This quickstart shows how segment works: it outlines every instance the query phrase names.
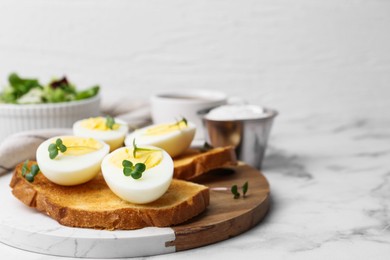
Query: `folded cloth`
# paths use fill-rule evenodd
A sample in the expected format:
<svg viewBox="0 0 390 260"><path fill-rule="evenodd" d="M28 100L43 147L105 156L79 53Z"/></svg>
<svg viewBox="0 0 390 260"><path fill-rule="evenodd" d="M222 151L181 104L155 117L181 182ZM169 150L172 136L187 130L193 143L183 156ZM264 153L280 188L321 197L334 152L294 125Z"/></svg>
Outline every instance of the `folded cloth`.
<svg viewBox="0 0 390 260"><path fill-rule="evenodd" d="M72 134L72 128L53 128L51 129L42 129L26 131L11 135L5 139L0 144L0 176L8 172L12 171L17 164L26 160L35 160L35 154L38 147L41 143L47 139L55 136ZM151 122L150 117L149 106L144 102L139 102L133 102L126 106L124 104L120 107L113 105L102 106L102 113L107 115L114 116L123 120L129 124L130 130L149 124ZM127 102L118 102L122 104Z"/></svg>
<svg viewBox="0 0 390 260"><path fill-rule="evenodd" d="M51 137L59 135L64 135L71 134L73 130L66 128L56 128L54 129L45 129L26 131L14 134L6 138L0 145L0 176L7 172L12 171L17 164L23 161L28 160L35 160L35 153L38 147L42 142Z"/></svg>

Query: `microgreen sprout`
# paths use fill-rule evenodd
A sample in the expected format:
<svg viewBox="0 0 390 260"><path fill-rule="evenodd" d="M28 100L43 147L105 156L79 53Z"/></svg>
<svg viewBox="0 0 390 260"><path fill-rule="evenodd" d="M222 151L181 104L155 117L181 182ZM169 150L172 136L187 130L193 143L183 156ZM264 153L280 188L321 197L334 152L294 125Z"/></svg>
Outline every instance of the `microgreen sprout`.
<svg viewBox="0 0 390 260"><path fill-rule="evenodd" d="M114 129L113 128L115 124L116 123L114 118L110 116L107 116L106 119L106 127L110 129Z"/></svg>
<svg viewBox="0 0 390 260"><path fill-rule="evenodd" d="M142 173L146 170L146 165L143 163L138 163L134 165L133 164L131 161L127 160L123 160L122 163L123 168L123 172L125 176L130 176L135 179L138 179L142 177Z"/></svg>
<svg viewBox="0 0 390 260"><path fill-rule="evenodd" d="M63 143L63 141L59 138L58 138L55 143L50 144L48 148L49 154L50 159L53 159L57 157L59 152L64 153L67 149L67 148Z"/></svg>
<svg viewBox="0 0 390 260"><path fill-rule="evenodd" d="M200 148L201 153L202 152L206 152L212 149L213 149L213 145L212 147L208 142L205 142L203 146L203 147Z"/></svg>
<svg viewBox="0 0 390 260"><path fill-rule="evenodd" d="M75 149L73 148L79 149L81 148L94 150L98 150L98 148L87 146L65 146L63 143L62 139L58 138L57 138L56 142L49 145L48 150L50 159L54 159L58 156L59 152L64 153L69 149Z"/></svg>
<svg viewBox="0 0 390 260"><path fill-rule="evenodd" d="M36 175L38 174L39 170L39 166L37 164L33 164L31 167L31 169L28 168L28 164L29 160L26 160L23 165L22 168L22 176L29 182L33 182Z"/></svg>
<svg viewBox="0 0 390 260"><path fill-rule="evenodd" d="M178 123L179 124L182 122L184 122L185 125L188 126L188 122L186 118L182 117L182 121L181 119Z"/></svg>
<svg viewBox="0 0 390 260"><path fill-rule="evenodd" d="M249 187L248 182L249 181L245 182L245 183L242 187L243 197L245 197Z"/></svg>
<svg viewBox="0 0 390 260"><path fill-rule="evenodd" d="M161 150L146 148L141 148L136 145L136 142L134 137L133 142L133 157L136 158L136 156L137 152L144 151L152 152L159 151Z"/></svg>
<svg viewBox="0 0 390 260"><path fill-rule="evenodd" d="M237 185L233 185L231 188L231 191L234 196L234 199L238 199L240 196L240 192L239 194Z"/></svg>
<svg viewBox="0 0 390 260"><path fill-rule="evenodd" d="M171 125L171 127L180 126L180 125L182 122L186 125L184 126L188 126L188 122L186 118L184 117L183 116L181 120L177 120L177 122Z"/></svg>
<svg viewBox="0 0 390 260"><path fill-rule="evenodd" d="M28 170L28 164L29 160L26 160L23 165L22 168L22 175L24 178Z"/></svg>
<svg viewBox="0 0 390 260"><path fill-rule="evenodd" d="M238 187L237 185L233 185L231 188L231 192L234 196L234 199L238 199L239 198L241 194L238 191ZM247 192L249 187L248 180L247 183L246 181L242 187L241 187L243 195L243 198L245 198Z"/></svg>

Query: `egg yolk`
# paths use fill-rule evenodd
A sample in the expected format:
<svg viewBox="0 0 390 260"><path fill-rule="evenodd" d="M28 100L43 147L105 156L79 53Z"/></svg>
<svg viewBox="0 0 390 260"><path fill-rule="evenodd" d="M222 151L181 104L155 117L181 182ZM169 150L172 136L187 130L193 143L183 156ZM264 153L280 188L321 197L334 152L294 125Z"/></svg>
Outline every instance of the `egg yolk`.
<svg viewBox="0 0 390 260"><path fill-rule="evenodd" d="M107 119L102 117L93 117L95 118L90 118L82 121L81 124L82 127L88 129L92 130L105 131L117 130L120 126L120 125L116 123L114 124L112 129L108 128L106 124Z"/></svg>
<svg viewBox="0 0 390 260"><path fill-rule="evenodd" d="M182 121L180 121L180 122L172 124L173 123L167 124L160 124L149 128L145 131L145 135L154 136L163 135L179 130L181 130L188 127L186 123Z"/></svg>
<svg viewBox="0 0 390 260"><path fill-rule="evenodd" d="M67 148L67 149L63 155L78 156L94 152L102 148L102 144L96 140L92 138L72 137L65 137L63 138L62 139L63 143Z"/></svg>
<svg viewBox="0 0 390 260"><path fill-rule="evenodd" d="M136 158L134 158L133 153L133 149L131 148L127 148L117 151L116 151L115 155L111 157L110 162L114 165L119 168L123 168L122 164L123 160L127 160L131 161L134 165L138 163L144 163L146 167L147 170L156 166L162 161L163 157L163 155L162 150L142 151L137 151L136 154Z"/></svg>

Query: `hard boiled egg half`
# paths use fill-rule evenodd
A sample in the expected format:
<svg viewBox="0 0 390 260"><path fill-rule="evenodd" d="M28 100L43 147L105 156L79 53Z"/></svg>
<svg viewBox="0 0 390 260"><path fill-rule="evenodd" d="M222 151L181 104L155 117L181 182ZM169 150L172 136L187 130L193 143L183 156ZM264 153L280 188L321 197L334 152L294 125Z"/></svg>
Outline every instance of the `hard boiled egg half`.
<svg viewBox="0 0 390 260"><path fill-rule="evenodd" d="M184 119L180 121L175 121L162 124L157 124L142 128L139 129L128 135L125 140L125 146L132 146L135 139L138 145L150 145L162 148L172 157L178 156L186 150L190 145L193 139L195 134L196 129L196 125Z"/></svg>
<svg viewBox="0 0 390 260"><path fill-rule="evenodd" d="M173 159L163 150L153 146L142 146L141 150L137 150L134 154L134 147L125 147L117 149L105 157L102 163L101 167L104 179L111 190L119 197L129 202L137 204L143 204L151 202L161 197L168 189L172 180L173 174ZM146 168L141 177L135 180L132 176L125 176L123 162L125 160L130 161L134 166L138 163L145 164Z"/></svg>
<svg viewBox="0 0 390 260"><path fill-rule="evenodd" d="M115 118L94 117L78 121L74 123L73 128L73 134L77 136L86 137L90 137L101 140L107 143L110 147L110 152L122 146L126 135L128 131L128 125L123 121L119 119ZM109 119L112 122L108 122Z"/></svg>
<svg viewBox="0 0 390 260"><path fill-rule="evenodd" d="M44 141L38 148L36 152L36 157L40 170L44 176L56 184L70 186L84 183L94 178L99 173L102 160L109 152L109 146L105 143L96 139L73 136L58 136ZM55 144L59 138L66 148L65 152L58 151L58 155L52 159L49 156L49 147L51 144Z"/></svg>

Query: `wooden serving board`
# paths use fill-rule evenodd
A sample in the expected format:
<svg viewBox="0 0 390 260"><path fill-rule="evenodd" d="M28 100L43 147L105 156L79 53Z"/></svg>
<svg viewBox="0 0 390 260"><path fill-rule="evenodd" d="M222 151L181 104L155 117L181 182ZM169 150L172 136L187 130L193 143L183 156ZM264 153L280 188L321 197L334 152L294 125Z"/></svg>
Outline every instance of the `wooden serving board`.
<svg viewBox="0 0 390 260"><path fill-rule="evenodd" d="M172 227L175 233L176 239L168 244L176 246L176 251L189 249L206 245L227 239L242 233L254 226L265 216L269 207L269 185L265 177L258 171L246 165L242 165L235 167L216 170L195 181L207 186L212 189L218 187L228 187L229 191L210 191L210 204L206 212L186 223L178 226ZM233 199L233 195L230 191L230 187L235 184L241 187L247 180L249 184L248 192L245 198Z"/></svg>
<svg viewBox="0 0 390 260"><path fill-rule="evenodd" d="M45 254L76 257L109 258L144 256L168 253L190 249L218 242L240 234L250 229L262 220L269 208L269 185L266 179L259 171L241 163L239 166L215 170L195 180L211 188L210 195L210 204L206 211L186 223L168 228L158 228L154 227L128 231L117 230L113 231L76 228L66 227L59 224L54 220L34 210L29 208L13 197L9 186L10 174L0 177L0 195L2 199L0 206L0 242L22 249ZM249 188L246 198L234 199L230 191L230 187L235 184L242 186L248 180ZM227 187L228 191L212 190L218 187Z"/></svg>

